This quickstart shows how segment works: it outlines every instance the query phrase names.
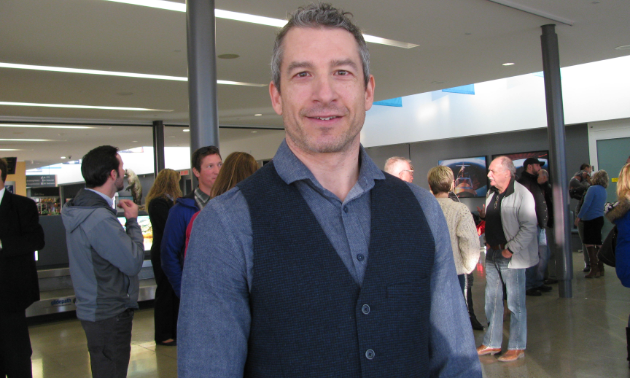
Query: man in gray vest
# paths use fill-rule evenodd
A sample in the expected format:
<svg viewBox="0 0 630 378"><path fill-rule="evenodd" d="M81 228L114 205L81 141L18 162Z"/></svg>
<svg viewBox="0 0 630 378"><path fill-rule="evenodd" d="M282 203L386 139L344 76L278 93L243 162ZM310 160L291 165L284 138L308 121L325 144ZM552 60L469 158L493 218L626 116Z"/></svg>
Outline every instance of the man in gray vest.
<svg viewBox="0 0 630 378"><path fill-rule="evenodd" d="M322 3L299 9L277 36L272 59L271 101L276 112L282 116L287 134L272 162L227 193L210 201L195 222L183 273L178 342L178 372L180 377L430 377L482 377L464 301L457 279L447 226L439 205L429 192L381 172L360 145L359 134L374 97L375 80L369 73L369 54L360 30L350 22L348 14Z"/></svg>

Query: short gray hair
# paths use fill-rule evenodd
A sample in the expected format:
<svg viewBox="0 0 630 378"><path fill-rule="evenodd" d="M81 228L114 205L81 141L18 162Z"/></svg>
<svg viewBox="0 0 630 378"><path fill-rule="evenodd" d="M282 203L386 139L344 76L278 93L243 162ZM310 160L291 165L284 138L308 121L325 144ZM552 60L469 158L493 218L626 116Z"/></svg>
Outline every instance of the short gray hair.
<svg viewBox="0 0 630 378"><path fill-rule="evenodd" d="M406 158L397 156L395 156L387 159L385 163L384 170L386 172L393 175L397 175L398 173L393 170L394 165L400 161L407 162L413 171L414 168L410 160Z"/></svg>
<svg viewBox="0 0 630 378"><path fill-rule="evenodd" d="M514 165L512 160L506 156L500 156L495 159L495 160L499 160L500 163L503 168L509 171L510 171L511 177L514 178L516 173L516 169Z"/></svg>
<svg viewBox="0 0 630 378"><path fill-rule="evenodd" d="M294 27L311 28L341 28L351 33L357 42L360 55L362 62L365 86L368 84L370 75L369 71L370 57L366 42L359 28L351 22L348 16L353 16L350 12L339 10L326 3L319 3L301 7L294 13L290 17L287 24L283 27L276 37L272 55L271 64L272 79L279 93L280 91L280 80L281 72L280 68L283 57L283 40L287 33Z"/></svg>

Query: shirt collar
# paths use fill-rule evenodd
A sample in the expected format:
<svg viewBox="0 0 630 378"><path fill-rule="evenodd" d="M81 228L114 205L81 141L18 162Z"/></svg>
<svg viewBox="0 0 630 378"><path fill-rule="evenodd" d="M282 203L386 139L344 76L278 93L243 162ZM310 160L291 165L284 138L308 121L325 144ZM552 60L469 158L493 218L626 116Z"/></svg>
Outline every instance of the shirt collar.
<svg viewBox="0 0 630 378"><path fill-rule="evenodd" d="M89 190L99 195L104 199L107 201L108 205L112 208L114 208L113 199L102 193L92 189L88 188L85 189L88 190Z"/></svg>
<svg viewBox="0 0 630 378"><path fill-rule="evenodd" d="M0 190L0 204L2 201L3 197L6 190L6 186L4 187Z"/></svg>
<svg viewBox="0 0 630 378"><path fill-rule="evenodd" d="M321 185L316 179L312 173L297 157L286 144L284 139L273 158L274 166L278 174L285 183L290 184L297 181L305 180L309 180L317 187L323 189ZM374 180L384 180L386 175L376 166L362 146L360 146L360 168L358 182L364 190L370 189L374 184Z"/></svg>
<svg viewBox="0 0 630 378"><path fill-rule="evenodd" d="M491 191L495 192L498 195L502 194L505 197L511 195L513 192L514 194L514 182L515 182L514 178L511 178L510 182L504 193L500 193L498 188L494 186L491 187Z"/></svg>

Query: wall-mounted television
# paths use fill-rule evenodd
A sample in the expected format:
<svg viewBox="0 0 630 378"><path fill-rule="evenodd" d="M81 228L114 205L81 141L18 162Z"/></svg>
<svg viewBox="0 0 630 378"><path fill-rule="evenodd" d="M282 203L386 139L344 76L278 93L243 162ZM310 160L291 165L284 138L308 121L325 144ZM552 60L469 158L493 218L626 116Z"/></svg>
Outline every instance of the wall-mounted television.
<svg viewBox="0 0 630 378"><path fill-rule="evenodd" d="M487 178L487 161L486 156L463 158L439 160L437 165L446 166L452 169L455 181L454 193L461 198L485 197L488 189Z"/></svg>
<svg viewBox="0 0 630 378"><path fill-rule="evenodd" d="M523 164L526 159L531 158L536 158L544 164L541 164L541 169L546 169L550 174L549 163L549 151L545 150L540 150L542 151L538 151L515 153L497 154L492 156L493 160L500 156L505 156L511 159L516 169L516 178L518 179L523 171Z"/></svg>

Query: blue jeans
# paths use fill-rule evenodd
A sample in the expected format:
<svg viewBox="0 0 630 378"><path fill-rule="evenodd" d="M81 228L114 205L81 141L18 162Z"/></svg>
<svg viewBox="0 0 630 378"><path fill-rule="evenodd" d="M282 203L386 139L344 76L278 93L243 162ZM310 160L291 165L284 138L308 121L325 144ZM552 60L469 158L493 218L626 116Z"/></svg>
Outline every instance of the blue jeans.
<svg viewBox="0 0 630 378"><path fill-rule="evenodd" d="M544 277L548 262L550 253L546 237L546 232L544 228L543 229L537 228L538 232L538 252L539 260L537 264L526 269L526 290L541 287L544 283Z"/></svg>
<svg viewBox="0 0 630 378"><path fill-rule="evenodd" d="M508 350L525 349L527 338L527 315L525 301L525 269L508 269L510 259L503 257L500 250L489 249L486 256L486 275L485 304L486 316L489 322L489 326L484 336L483 345L493 348L501 348L503 335L503 289L502 282L506 284L508 308L511 314Z"/></svg>

